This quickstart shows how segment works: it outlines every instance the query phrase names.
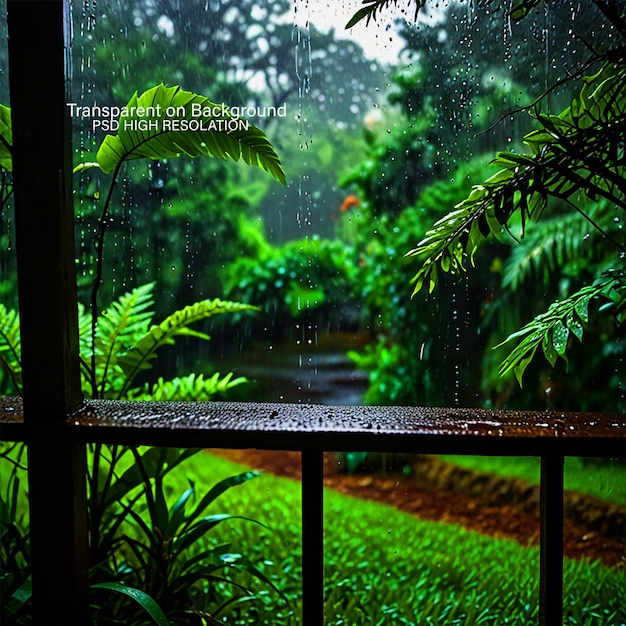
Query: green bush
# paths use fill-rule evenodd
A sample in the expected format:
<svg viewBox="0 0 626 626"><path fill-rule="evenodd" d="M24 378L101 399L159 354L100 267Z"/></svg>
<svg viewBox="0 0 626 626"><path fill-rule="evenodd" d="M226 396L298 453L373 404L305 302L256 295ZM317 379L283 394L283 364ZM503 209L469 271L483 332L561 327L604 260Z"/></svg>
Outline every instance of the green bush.
<svg viewBox="0 0 626 626"><path fill-rule="evenodd" d="M369 372L369 388L365 397L365 403L376 405L447 405L455 403L457 388L464 388L474 371L467 368L455 368L454 354L456 346L441 331L442 319L451 321L458 313L454 298L466 300L465 290L461 295L453 281L449 280L435 294L411 298L414 269L406 254L426 231L430 223L444 213L448 205L462 199L469 188L469 173L484 168L484 163L478 158L458 167L450 180L434 182L422 190L415 204L403 210L396 216L386 213L374 218L369 216L367 201L361 215L362 219L354 248L353 268L355 287L366 310L364 314L376 339L362 354L350 353L359 368ZM481 355L476 346L478 338L465 333L454 340L462 347L458 352L476 359ZM488 267L494 257L503 252L494 246L481 263L487 267L482 278L483 284L468 289L482 291L495 277ZM477 297L469 310L465 303L464 322L480 317L479 304L481 297Z"/></svg>
<svg viewBox="0 0 626 626"><path fill-rule="evenodd" d="M354 302L353 272L349 259L349 246L340 241L314 237L292 241L280 247L268 248L259 257L238 259L227 265L223 273L226 297L253 304L265 312L265 318L273 319L273 326L279 333L290 326L292 321L307 319L314 316L319 327L337 323L350 324L350 302Z"/></svg>

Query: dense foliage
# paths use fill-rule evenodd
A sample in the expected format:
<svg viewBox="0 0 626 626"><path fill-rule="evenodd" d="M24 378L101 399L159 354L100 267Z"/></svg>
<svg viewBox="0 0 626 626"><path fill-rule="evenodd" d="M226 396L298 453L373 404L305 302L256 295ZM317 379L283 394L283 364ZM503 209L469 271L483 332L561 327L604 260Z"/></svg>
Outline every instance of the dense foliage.
<svg viewBox="0 0 626 626"><path fill-rule="evenodd" d="M303 323L315 333L345 330L367 336L367 348L349 353L358 367L370 373L366 404L450 405L623 411L626 284L624 269L625 15L618 2L599 0L574 10L566 3L546 2L546 14L538 17L538 0L515 0L508 11L500 1L451 2L428 23L417 20L432 3L425 1L367 0L348 25L383 19L388 5L402 9L411 20L398 27L405 49L392 68L366 59L356 43L337 39L334 33L290 24L288 2L261 4L245 0L205 3L201 20L195 3L135 1L127 14L101 6L93 16L88 3L72 5L83 36L76 38L73 93L95 102L178 110L179 121L192 122L194 106L206 112L220 102L291 107L289 117L269 117L241 132L162 132L163 115L152 115L157 131L122 129L101 139L88 118L75 120L75 170L80 310L81 368L85 395L100 399L208 400L222 398L245 377L218 373L219 364L207 347L214 317L228 312L231 323L220 349L243 350L251 336L289 344ZM260 488L224 515L206 512L218 495L256 476L239 472L200 495L197 489L209 470L199 462L188 484L173 472L196 453L92 446L89 459L90 560L94 622L142 623L147 612L156 623L227 620L237 624L297 622L299 554L296 492L280 483L281 503L270 505ZM528 550L422 524L375 506L330 496L328 508L342 524L330 525L326 610L336 624L423 620L524 622L535 617L536 567ZM12 239L11 125L9 108L0 104L0 393L20 392L20 346ZM18 501L23 495L23 450L12 447L0 510L1 588L11 615L25 620L29 595L27 521ZM567 564L574 582L566 590L566 615L574 624L623 619L616 601L620 580L599 566ZM221 539L228 522L252 509L255 500L282 531L271 535L259 524L241 525L241 548ZM450 556L462 543L466 557L461 561ZM388 520L388 535L381 541L380 519ZM568 28L545 28L546 16ZM144 118L136 113L119 118L132 124ZM269 557L280 562L280 574L272 574ZM507 552L506 576L497 566ZM250 590L261 580L263 592Z"/></svg>
<svg viewBox="0 0 626 626"><path fill-rule="evenodd" d="M428 223L409 226L414 242L403 251L422 260L412 278L415 314L411 322L396 314L370 358L357 356L357 361L371 369L370 400L376 403L400 400L434 402L427 388L421 388L433 369L451 372L461 390L465 383L458 369L482 371L482 404L573 409L623 409L624 393L622 381L626 295L623 260L626 253L622 213L625 207L623 157L625 92L623 46L625 16L609 3L600 2L584 15L595 25L606 21L613 35L596 43L586 56L574 55L575 68L563 77L543 76L553 84L542 92L519 71L532 49L517 46L512 81L506 84L510 108L498 111L494 77L503 71L487 58L471 58L453 53L477 31L498 37L487 9L500 10L499 4L486 2L470 19L459 22L452 5L446 22L437 29L404 29L408 45L416 54L408 72L395 77L402 90L388 99L401 105L406 121L395 141L387 136L373 140L372 157L343 182L358 185L372 211L372 229L398 219L399 210L422 210L418 192L443 175L467 148L469 132L474 133L473 155L491 149L482 143L486 129L494 131L523 112L531 113L539 127L522 135L529 153L524 153L522 144L492 160L501 170L468 189L465 196L442 205ZM457 350L479 350L482 358L461 363L445 348L430 354L422 372L406 365L424 354L432 325L423 326L429 299L420 295L423 287L433 294L450 328L458 324L459 296L449 279L438 285L440 271L458 276L475 264L477 277L466 281L465 294L473 292L475 283L484 295L465 297L462 307L465 328L478 330L480 337L472 347L458 341ZM523 30L535 3L517 2L509 17ZM351 21L375 19L390 2L370 2ZM525 371L538 395L519 392L506 380L513 371L520 385ZM603 345L590 352L571 344L583 338L583 330ZM435 93L421 87L433 67L442 73ZM556 115L548 110L552 102L562 101L570 95L571 104ZM473 381L463 403L471 403L481 384ZM508 357L501 344L521 340ZM481 84L474 73L479 69L492 79ZM532 359L538 351L544 353L548 367ZM396 174L400 162L406 163L410 176ZM499 246L480 246L488 237L500 241ZM574 16L570 37L583 17ZM600 379L604 381L602 393L594 393ZM501 361L499 365L490 349L495 347ZM445 402L459 401L458 391ZM473 170L471 181L482 178ZM478 47L477 55L491 48ZM551 6L556 15L563 8Z"/></svg>
<svg viewBox="0 0 626 626"><path fill-rule="evenodd" d="M554 57L564 50L573 66L566 75L550 74L534 3L516 2L510 14L493 1L469 11L453 1L437 20L399 25L406 49L389 72L386 92L378 92L379 67L365 60L356 45L315 29L297 29L295 70L305 81L297 85L282 55L287 24L274 20L288 8L280 3L259 11L246 1L207 8L223 38L219 44L207 39L207 28L187 6L180 21L167 1L156 12L139 2L127 35L138 46L117 51L111 38L125 28L114 10L94 26L83 7L75 17L88 23L88 37L77 44L78 57L95 59L81 67L81 78L98 102L117 102L129 92L127 68L132 66L134 83L145 91L127 104L200 104L199 96L162 86L149 89L150 51L167 59L184 58L184 70L164 65L163 77L238 103L289 105L295 115L262 119L288 161L292 179L281 194L268 180L242 168L224 168L218 159L174 159L181 151L194 156L205 150L202 139L171 135L169 150L150 153L150 140L135 153L130 135L106 138L102 146L87 120L76 120L80 294L96 316L98 291L108 302L145 282L156 281L159 292L171 294L172 307L159 297L154 308L161 319L191 302L216 296L240 299L262 309L257 321L231 326L239 338L290 339L302 320L323 332L337 328L370 334L370 346L354 360L371 373L367 403L462 404L501 407L620 408L624 392L618 375L623 347L623 230L619 212L624 204L618 142L623 103L622 16L603 1L583 12L596 36L592 46L571 47L583 15L552 4L553 20L566 19L573 35L559 29L549 34ZM4 214L10 216L11 189L6 146L10 144L8 110L4 110L2 202ZM352 22L385 19L387 5L403 8L403 2L369 2ZM15 308L11 255L2 251L4 305ZM203 347L185 345L182 363L187 370L213 358ZM212 155L248 158L237 145L204 143ZM509 149L493 162L501 170L493 175L487 166L499 141ZM152 378L176 376L172 361L167 357ZM429 10L428 3L406 4L407 17ZM124 250L114 263L103 253L105 224L107 249ZM595 351L577 344L580 338L600 341L604 347ZM9 216L0 235L10 248ZM421 267L403 257L409 250L423 260ZM110 148L124 157L107 161L103 151ZM460 276L473 261L479 267L471 276ZM237 72L232 64L234 58L249 72ZM450 280L439 277L440 271L457 272ZM473 45L478 32L489 45ZM244 78L257 73L254 89ZM273 169L275 178L285 181L282 169ZM102 171L87 166L104 159ZM306 79L315 68L319 82ZM210 71L197 71L211 58ZM115 184L103 173L114 169ZM520 393L513 372L526 388ZM328 134L313 131L328 124ZM142 153L152 160L131 160Z"/></svg>
<svg viewBox="0 0 626 626"><path fill-rule="evenodd" d="M537 619L538 551L535 547L520 546L509 540L495 540L452 526L425 521L374 502L362 501L329 491L325 496L326 512L335 522L326 524L326 615L333 624L369 624L372 619L414 622L437 618L447 624L456 619L463 623L531 623ZM242 559L235 580L248 588L244 594L226 580L211 579L208 596L221 598L213 604L212 614L216 619L235 624L299 624L301 620L301 489L297 482L264 474L249 481L245 468L201 452L176 465L162 478L171 515L174 503L191 489L187 478L193 476L195 483L222 485L233 476L239 476L240 486L228 488L202 514L213 521L225 510L232 516L250 517L252 511L266 525L227 518L201 540L197 553L208 552L207 568L233 558L239 549ZM564 561L565 578L565 619L570 623L594 625L619 622L625 618L620 603L625 583L619 571L608 569L597 563ZM137 602L118 594L94 589L91 597L103 603L100 615L105 619L105 608L120 609L115 597L125 601L139 623L148 623L147 614ZM125 529L128 540L149 546L147 534L130 519ZM567 474L589 483L589 469L580 467ZM185 506L187 517L201 505L190 496ZM190 585L188 593L198 601L202 585ZM218 574L232 580L234 570L227 566ZM249 561L255 565L262 578L244 568ZM608 482L603 473L597 473L596 487ZM517 475L533 483L533 476L523 472L520 467ZM146 462L155 462L160 454L153 450ZM10 533L6 533L0 548L9 545ZM121 498L124 503L136 492L130 491ZM139 491L145 488L135 471ZM268 582L279 588L282 594L275 592Z"/></svg>

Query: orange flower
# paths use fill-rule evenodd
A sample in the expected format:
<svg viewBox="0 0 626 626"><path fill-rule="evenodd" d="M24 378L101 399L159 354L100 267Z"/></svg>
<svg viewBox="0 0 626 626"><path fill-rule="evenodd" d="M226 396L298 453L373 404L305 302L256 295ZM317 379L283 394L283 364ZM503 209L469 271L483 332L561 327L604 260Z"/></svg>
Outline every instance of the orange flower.
<svg viewBox="0 0 626 626"><path fill-rule="evenodd" d="M344 213L351 208L360 204L359 200L356 196L351 194L346 197L341 205L339 209L340 213Z"/></svg>

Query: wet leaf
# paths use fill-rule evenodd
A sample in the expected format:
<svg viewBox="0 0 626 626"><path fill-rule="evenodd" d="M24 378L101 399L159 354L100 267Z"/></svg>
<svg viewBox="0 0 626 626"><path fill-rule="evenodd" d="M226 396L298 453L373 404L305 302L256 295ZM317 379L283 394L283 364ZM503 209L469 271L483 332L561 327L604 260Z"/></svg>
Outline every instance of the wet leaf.
<svg viewBox="0 0 626 626"><path fill-rule="evenodd" d="M542 347L544 355L552 367L554 367L558 358L558 354L551 342L548 335L545 335L542 342Z"/></svg>
<svg viewBox="0 0 626 626"><path fill-rule="evenodd" d="M12 132L10 108L0 104L0 171L5 170L3 171L12 172L12 156L11 152L12 146Z"/></svg>
<svg viewBox="0 0 626 626"><path fill-rule="evenodd" d="M150 616L158 626L168 626L169 623L164 613L156 601L143 591L128 586L117 582L109 582L107 583L100 583L92 585L91 588L105 589L117 592L127 596L136 601Z"/></svg>
<svg viewBox="0 0 626 626"><path fill-rule="evenodd" d="M574 306L574 310L583 323L588 323L589 319L588 308L589 302L591 295L577 301Z"/></svg>
<svg viewBox="0 0 626 626"><path fill-rule="evenodd" d="M120 115L118 134L106 136L99 149L96 158L103 172L108 174L125 161L140 158L161 159L178 157L185 154L193 158L203 155L244 162L262 168L284 185L286 180L280 160L263 131L254 126L240 123L245 121L230 115L227 107L212 102L203 96L183 90L179 87L166 87L162 84L149 89L140 96L135 93L126 106L127 115ZM176 118L171 118L170 111L176 111ZM139 122L150 123L147 127L140 126Z"/></svg>
<svg viewBox="0 0 626 626"><path fill-rule="evenodd" d="M555 324L552 331L552 344L557 353L562 356L565 352L567 347L567 343L569 335L569 330L560 319Z"/></svg>
<svg viewBox="0 0 626 626"><path fill-rule="evenodd" d="M583 333L584 329L582 324L579 320L575 318L573 314L569 314L567 321L567 325L571 332L576 336L578 340L582 341Z"/></svg>

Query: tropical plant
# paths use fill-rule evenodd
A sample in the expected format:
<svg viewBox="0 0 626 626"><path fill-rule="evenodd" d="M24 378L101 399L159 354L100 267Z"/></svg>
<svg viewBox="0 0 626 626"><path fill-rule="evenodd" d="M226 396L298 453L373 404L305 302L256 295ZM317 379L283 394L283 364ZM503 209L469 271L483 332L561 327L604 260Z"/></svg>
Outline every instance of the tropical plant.
<svg viewBox="0 0 626 626"><path fill-rule="evenodd" d="M21 352L19 328L19 316L17 311L13 309L8 309L0 302L0 372L3 376L1 381L2 385L2 389L4 393L11 387L16 391L21 389L22 374L21 369Z"/></svg>
<svg viewBox="0 0 626 626"><path fill-rule="evenodd" d="M229 542L219 542L215 532L238 520L258 523L246 516L212 512L204 514L223 493L258 476L258 472L243 472L219 480L200 498L192 481L176 498L167 482L170 473L200 451L116 446L89 445L88 498L89 551L88 556L90 599L93 623L146 624L146 614L158 625L195 623L201 618L212 624L216 618L241 604L255 602L256 596L249 584L256 579L276 590L275 586L255 563ZM3 490L0 497L0 595L4 606L0 623L28 623L31 597L29 537L25 493L21 485L26 469L25 444L5 444L0 451L0 463L3 470Z"/></svg>
<svg viewBox="0 0 626 626"><path fill-rule="evenodd" d="M527 222L537 221L547 207L549 198L557 198L570 203L576 211L576 193L582 193L592 200L603 197L620 209L626 209L623 187L624 169L616 153L615 132L619 133L626 115L625 67L610 62L596 75L587 79L579 97L558 116L536 113L541 127L525 136L524 141L532 149L530 154L501 153L492 163L503 168L483 184L475 186L468 198L459 204L454 212L444 216L410 254L428 256L414 278L416 293L427 280L431 291L435 287L438 268L454 273L465 272L467 259L471 263L481 242L490 235L501 237L514 213L518 212L520 219L520 237L524 236ZM622 246L607 235L607 239L623 252ZM591 227L600 227L588 218Z"/></svg>
<svg viewBox="0 0 626 626"><path fill-rule="evenodd" d="M414 271L405 253L426 230L432 221L444 213L447 207L465 196L469 188L468 175L484 168L479 157L460 165L448 179L434 182L422 188L414 204L407 206L396 216L386 212L376 217L369 215L368 204L377 201L364 190L361 214L363 221L352 244L353 281L364 310L361 314L371 329L375 340L362 352L351 351L349 355L360 369L369 372L369 385L364 399L367 404L434 405L447 404L454 401L456 386L464 387L468 373L456 369L456 352L478 358L477 338L468 333L456 339L465 349L452 353L437 331L442 316L453 316L458 307L455 303L455 287L450 280L439 290L446 298L424 296L412 304L410 280ZM465 309L465 319L478 320L479 311ZM477 286L471 285L472 293L479 290ZM476 400L470 397L465 402ZM482 265L488 265L486 258Z"/></svg>
<svg viewBox="0 0 626 626"><path fill-rule="evenodd" d="M12 137L10 109L0 103L0 218L4 217L10 204L13 189L12 178L12 157L11 153ZM4 220L0 225L0 263L2 263L3 275L0 281L0 299L12 306L15 301L15 289L16 271L14 255L6 253L12 249L12 236L10 226L4 227Z"/></svg>
<svg viewBox="0 0 626 626"><path fill-rule="evenodd" d="M490 235L499 237L509 231L514 213L519 213L520 237L524 237L528 221L537 221L548 206L548 198L558 198L586 217L590 227L598 230L609 244L614 245L617 268L626 252L623 242L615 239L579 207L577 194L585 195L593 201L603 197L620 210L626 209L623 183L626 171L617 154L616 133L623 133L626 117L626 66L609 62L598 74L586 79L579 97L558 116L536 113L541 127L525 136L525 141L531 148L531 154L501 153L493 162L503 168L483 184L475 186L468 198L457 206L456 210L439 220L410 254L427 256L414 279L416 293L427 280L431 291L435 287L438 268L455 274L465 271L467 262L472 263L478 247ZM591 298L608 301L615 320L620 324L626 319L626 280L622 270L600 275L596 287L587 287L554 305L550 312L537 318L519 332L509 336L507 342L530 334L529 339L521 343L501 367L502 374L513 369L520 383L524 372L540 343L547 359L553 366L558 356L564 357L570 332L578 339L582 339L582 326L588 322L587 308Z"/></svg>
<svg viewBox="0 0 626 626"><path fill-rule="evenodd" d="M626 251L622 231L616 238L610 234L606 222L595 221L586 207L588 202L607 201L614 210L609 212L611 220L622 221L626 204L623 147L626 125L626 68L621 40L626 32L626 14L612 4L598 0L594 4L611 23L618 43L603 51L593 51L587 60L531 103L514 112L526 111L534 117L538 127L523 137L530 153L501 152L492 163L501 169L483 183L474 186L468 197L435 223L425 236L408 254L423 257L420 267L413 278L414 294L427 285L430 292L436 287L438 271L460 274L473 264L479 248L488 237L501 238L508 233L515 240L524 238L529 224L550 213L555 203L565 206L585 217L589 228L597 230L613 250L611 270L595 276L594 285L583 285L580 290L553 304L549 311L538 316L521 330L510 335L505 342L523 339L500 367L501 374L514 371L520 384L524 372L540 345L547 360L553 366L559 357L565 358L571 336L581 339L590 302L598 300L603 311L611 314L617 325L622 325L626 318L626 278L622 268ZM566 82L579 78L583 84L578 96L558 115L543 112L541 108L549 95ZM517 22L526 17L539 3L535 0L519 0L510 7L509 18ZM349 25L375 17L379 10L396 2L377 0L355 14ZM427 4L419 0L416 10Z"/></svg>
<svg viewBox="0 0 626 626"><path fill-rule="evenodd" d="M106 174L113 172L99 222L96 245L96 267L90 301L92 318L92 357L91 370L95 371L95 348L98 307L98 294L103 278L103 258L104 242L110 207L117 178L123 165L128 161L143 158L155 160L173 158L185 155L194 158L201 156L212 156L227 160L240 161L262 168L284 185L285 174L279 159L268 139L261 130L230 114L227 107L213 103L208 98L183 90L179 87L165 87L162 83L139 95L135 93L119 116L117 135L107 135L98 149L95 162L84 162L75 167L75 173L97 166Z"/></svg>
<svg viewBox="0 0 626 626"><path fill-rule="evenodd" d="M199 499L194 482L189 480L189 487L173 501L166 494L166 476L199 450L141 449L113 446L107 449L95 445L93 455L103 455L98 470L105 473L105 481L90 473L90 559L91 581L99 588L105 588L121 578L126 585L144 591L173 623L188 623L194 616L213 620L234 605L233 600L220 603L219 587L224 584L240 591L239 602L249 602L255 598L250 589L230 575L237 571L245 572L269 585L275 587L252 561L239 552L235 552L231 544L211 542L208 536L225 523L237 519L258 523L247 517L222 513L205 514L206 509L224 492L257 476L259 472L244 472L219 481ZM96 622L115 617L118 605L126 600L99 593L96 597L100 616ZM126 601L125 620L134 614ZM115 475L123 466L127 466L121 475Z"/></svg>
<svg viewBox="0 0 626 626"><path fill-rule="evenodd" d="M30 582L29 567L30 559L29 536L25 529L24 511L20 501L20 493L23 488L22 482L25 478L26 448L25 443L7 444L0 452L0 462L5 469L3 476L3 489L0 493L0 596L2 604L3 623L17 623L24 612L24 607L30 596Z"/></svg>
<svg viewBox="0 0 626 626"><path fill-rule="evenodd" d="M232 388L247 381L241 377L233 378L232 372L223 376L213 372L205 378L202 374L193 374L165 382L161 376L154 384L146 382L138 387L132 387L136 377L151 368L159 350L165 346L174 344L177 337L192 337L208 341L209 335L189 328L192 324L225 313L241 313L259 309L250 305L216 299L197 302L171 314L159 324L152 324L152 312L154 283L148 283L122 295L101 312L96 327L94 350L94 358L90 361L92 341L91 319L83 306L79 305L79 329L83 390L84 394L93 398L128 399L145 399L155 396L159 399L181 400L200 399L206 400L224 396ZM19 317L15 310L9 310L0 303L0 364L7 373L17 393L21 392L21 350L19 336Z"/></svg>
<svg viewBox="0 0 626 626"><path fill-rule="evenodd" d="M230 115L226 106L213 103L208 98L174 87L166 87L160 84L139 95L135 93L120 113L117 135L107 135L98 149L95 161L85 161L74 168L75 174L94 168L112 174L100 217L95 247L96 258L90 301L91 317L90 358L85 348L82 362L84 375L90 384L92 397L119 397L127 392L136 374L150 366L148 362L160 346L170 342L174 335L191 334L206 339L205 335L194 333L187 328L188 324L221 312L249 307L218 301L205 301L187 307L167 318L155 332L145 336L134 352L128 350L128 333L134 333L147 322L148 314L143 310L148 306L141 290L123 298L104 315L100 314L98 293L103 281L104 243L115 186L122 167L127 161L143 158L156 160L187 156L214 156L225 160L240 161L262 168L284 185L285 175L279 158L264 133L244 120ZM10 149L11 139L10 110L4 106L0 111L1 165L3 174L11 171ZM4 352L13 350L15 338L13 334L3 339L0 357L3 367L14 376L19 375L15 354L3 357ZM125 376L124 381L113 375L111 388L106 388L105 381L111 370L119 372L121 368ZM203 398L216 382L210 379L203 386ZM4 307L0 312L9 325L8 312ZM128 318L128 307L136 307L133 318ZM120 347L126 355L118 362ZM86 326L81 318L81 337ZM104 339L105 346L96 345ZM13 313L13 324L18 319Z"/></svg>
<svg viewBox="0 0 626 626"><path fill-rule="evenodd" d="M222 313L254 310L250 305L218 300L202 300L173 313L158 325L151 325L154 283L137 287L100 312L97 294L103 279L104 240L116 179L125 161L141 158L164 159L181 156L215 156L262 167L283 184L286 178L278 157L262 131L230 116L223 108L196 94L160 85L139 96L135 94L119 118L119 133L105 137L94 161L82 163L75 168L75 174L94 167L113 174L103 207L96 242L96 265L91 296L91 315L79 306L79 331L84 392L95 398L127 398L210 399L245 381L241 378L194 375L132 388L136 377L150 368L158 350L183 335L208 340L209 335L189 328L191 324ZM91 445L88 472L89 561L96 623L101 620L134 623L143 619L127 605L132 599L159 624L167 624L166 614L181 620L180 613L194 612L211 620L209 604L216 601L216 594L207 590L212 580L247 588L227 577L218 577L218 572L238 567L261 579L265 578L252 562L222 546L198 550L197 543L212 529L234 516L224 515L201 517L205 509L228 488L253 478L256 473L246 473L221 482L203 496L190 513L186 508L196 495L193 484L170 506L163 488L163 476L198 450L150 450L142 452L135 447ZM12 475L7 496L0 499L3 560L23 572L27 569L27 534L17 534L15 525L18 482ZM21 386L19 319L16 311L0 306L0 364L18 393ZM10 171L10 118L0 110L2 172ZM15 589L2 585L2 593L11 593L11 601L19 611L31 596L27 578ZM128 457L135 463L123 472Z"/></svg>
<svg viewBox="0 0 626 626"><path fill-rule="evenodd" d="M143 452L128 446L89 445L88 486L89 560L96 621L123 614L125 623L139 623L145 611L159 624L167 623L165 614L180 621L190 606L199 606L197 596L202 598L202 612L213 612L219 603L219 594L196 591L201 580L217 582L219 570L234 571L239 568L263 580L264 576L242 555L233 553L225 547L207 549L181 565L180 561L194 542L230 516L201 518L200 514L223 490L254 477L254 473L234 477L218 484L203 497L190 514L184 509L197 493L193 484L174 505L167 504L163 491L163 477L199 450L149 449ZM191 329L188 325L219 314L255 310L252 306L219 300L201 301L174 313L157 325L151 325L154 283L149 283L123 295L102 312L96 329L95 370L90 370L88 357L81 358L84 392L98 398L190 400L208 400L226 396L230 389L245 382L245 378L215 373L207 378L194 374L166 382L160 376L155 383L133 387L134 377L151 367L160 347L173 343L178 336L190 336L208 341L209 336ZM0 557L6 577L2 579L2 598L10 598L7 604L8 614L18 616L27 611L30 593L28 534L19 518L18 496L20 487L18 469L23 468L22 456L3 455L13 460L5 494L0 494ZM0 305L0 361L18 393L21 388L19 321L17 312ZM80 344L84 355L89 355L91 347L91 320L81 305L79 311ZM167 552L155 545L156 538L170 526L175 545ZM254 597L248 589L228 577L227 582L242 589L247 602ZM163 561L170 552L179 560L174 571ZM139 511L141 505L147 512L146 520ZM187 585L176 587L184 577Z"/></svg>

